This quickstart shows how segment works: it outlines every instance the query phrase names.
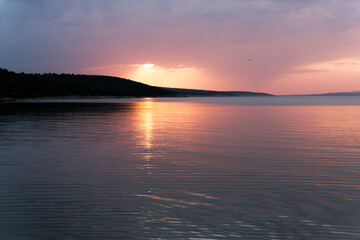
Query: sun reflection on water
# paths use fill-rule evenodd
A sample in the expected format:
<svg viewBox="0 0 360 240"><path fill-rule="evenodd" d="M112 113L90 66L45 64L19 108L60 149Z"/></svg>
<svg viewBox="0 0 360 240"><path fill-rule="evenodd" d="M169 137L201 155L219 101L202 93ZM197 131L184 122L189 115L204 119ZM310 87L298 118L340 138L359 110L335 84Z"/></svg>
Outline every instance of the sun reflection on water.
<svg viewBox="0 0 360 240"><path fill-rule="evenodd" d="M141 144L143 148L142 153L142 159L146 161L145 162L140 168L149 170L154 168L154 165L150 163L153 156L152 154L152 150L153 128L153 103L151 99L146 99L146 101L142 103L141 104L141 109L142 109L140 117L140 128L143 134L142 133L143 137ZM151 174L153 172L149 171L148 170L147 174Z"/></svg>
<svg viewBox="0 0 360 240"><path fill-rule="evenodd" d="M152 113L151 109L152 105L152 102L146 102L146 106L150 106L151 107L147 108L145 112L143 124L144 124L144 133L145 137L144 142L145 149L147 150L146 159L148 161L149 161L151 157L151 153L152 141L151 143L152 137L153 124L152 117Z"/></svg>

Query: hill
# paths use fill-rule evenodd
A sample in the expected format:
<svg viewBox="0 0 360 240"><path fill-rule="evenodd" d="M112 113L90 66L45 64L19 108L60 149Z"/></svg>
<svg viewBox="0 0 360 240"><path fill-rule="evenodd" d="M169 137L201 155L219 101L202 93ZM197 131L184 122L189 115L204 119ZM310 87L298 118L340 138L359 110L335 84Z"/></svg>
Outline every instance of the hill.
<svg viewBox="0 0 360 240"><path fill-rule="evenodd" d="M53 73L41 74L34 74L16 73L0 68L0 99L37 98L70 97L172 97L177 96L181 97L194 96L239 96L243 97L252 96L273 96L271 94L239 91L216 91L173 88L164 88L151 86L127 79L115 77L94 75L68 74L57 74Z"/></svg>
<svg viewBox="0 0 360 240"><path fill-rule="evenodd" d="M32 74L16 73L0 68L0 98L23 98L46 97L72 97L76 96L87 97L102 96L125 97L151 97L176 96L176 93L162 88L151 86L130 80L122 78L103 76L64 74L56 74L52 73L46 74Z"/></svg>
<svg viewBox="0 0 360 240"><path fill-rule="evenodd" d="M270 94L265 93L261 93L244 91L219 91L201 90L191 89L171 88L164 88L166 89L174 92L182 96L200 96L198 97L205 96L210 96L208 97L217 96L221 97L226 96L240 96L238 97L244 96L242 97L251 96L275 96Z"/></svg>

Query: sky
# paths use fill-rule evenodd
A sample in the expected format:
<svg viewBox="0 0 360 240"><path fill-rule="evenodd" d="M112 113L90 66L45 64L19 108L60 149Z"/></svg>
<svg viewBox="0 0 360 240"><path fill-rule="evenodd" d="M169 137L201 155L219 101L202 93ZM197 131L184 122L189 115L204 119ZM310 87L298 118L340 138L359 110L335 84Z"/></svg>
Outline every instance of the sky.
<svg viewBox="0 0 360 240"><path fill-rule="evenodd" d="M157 86L199 89L266 92L276 94L302 94L349 91L360 91L360 0L105 0L0 0L0 66L16 72L39 73L50 72L107 75L122 77Z"/></svg>

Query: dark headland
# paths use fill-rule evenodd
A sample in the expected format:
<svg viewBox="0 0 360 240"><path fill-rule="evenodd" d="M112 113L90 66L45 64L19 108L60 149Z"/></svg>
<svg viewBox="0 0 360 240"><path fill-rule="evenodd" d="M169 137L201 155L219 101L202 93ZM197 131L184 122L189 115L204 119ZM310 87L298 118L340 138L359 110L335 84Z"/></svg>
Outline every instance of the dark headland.
<svg viewBox="0 0 360 240"><path fill-rule="evenodd" d="M0 99L42 98L81 97L91 97L169 97L204 96L274 96L266 93L260 93L236 91L215 91L169 88L155 87L127 79L107 76L72 74L59 74L53 73L37 74L17 73L0 68Z"/></svg>
<svg viewBox="0 0 360 240"><path fill-rule="evenodd" d="M242 97L251 96L275 96L270 94L264 93L253 92L243 91L221 91L201 90L191 89L171 88L166 88L164 89L170 90L177 93L178 94L184 96L199 96L197 97L205 96L203 97L209 96L207 97L216 96L244 96Z"/></svg>

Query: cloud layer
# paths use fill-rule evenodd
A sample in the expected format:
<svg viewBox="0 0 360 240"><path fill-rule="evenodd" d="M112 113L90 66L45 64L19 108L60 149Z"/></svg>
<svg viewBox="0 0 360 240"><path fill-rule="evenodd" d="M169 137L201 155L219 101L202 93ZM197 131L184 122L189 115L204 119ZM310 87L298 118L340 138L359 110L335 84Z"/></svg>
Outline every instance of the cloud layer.
<svg viewBox="0 0 360 240"><path fill-rule="evenodd" d="M110 66L132 66L138 64L152 63L164 69L185 68L197 69L203 72L203 79L193 80L193 87L229 90L274 90L275 85L285 93L297 92L290 87L301 86L285 79L305 71L304 76L308 79L311 71L316 71L320 69L310 69L311 65L343 59L359 62L360 58L360 1L320 0L315 1L223 0L170 1L156 0L99 0L0 0L0 66L16 71L35 72L92 72L88 69ZM177 77L172 84L181 87L192 87L190 82ZM118 76L130 76L134 68L119 68ZM320 88L315 83L313 91L327 91ZM354 88L355 80L351 80L347 88ZM359 73L355 72L349 77L359 79ZM320 78L328 77L325 73ZM297 76L295 81L302 81Z"/></svg>

